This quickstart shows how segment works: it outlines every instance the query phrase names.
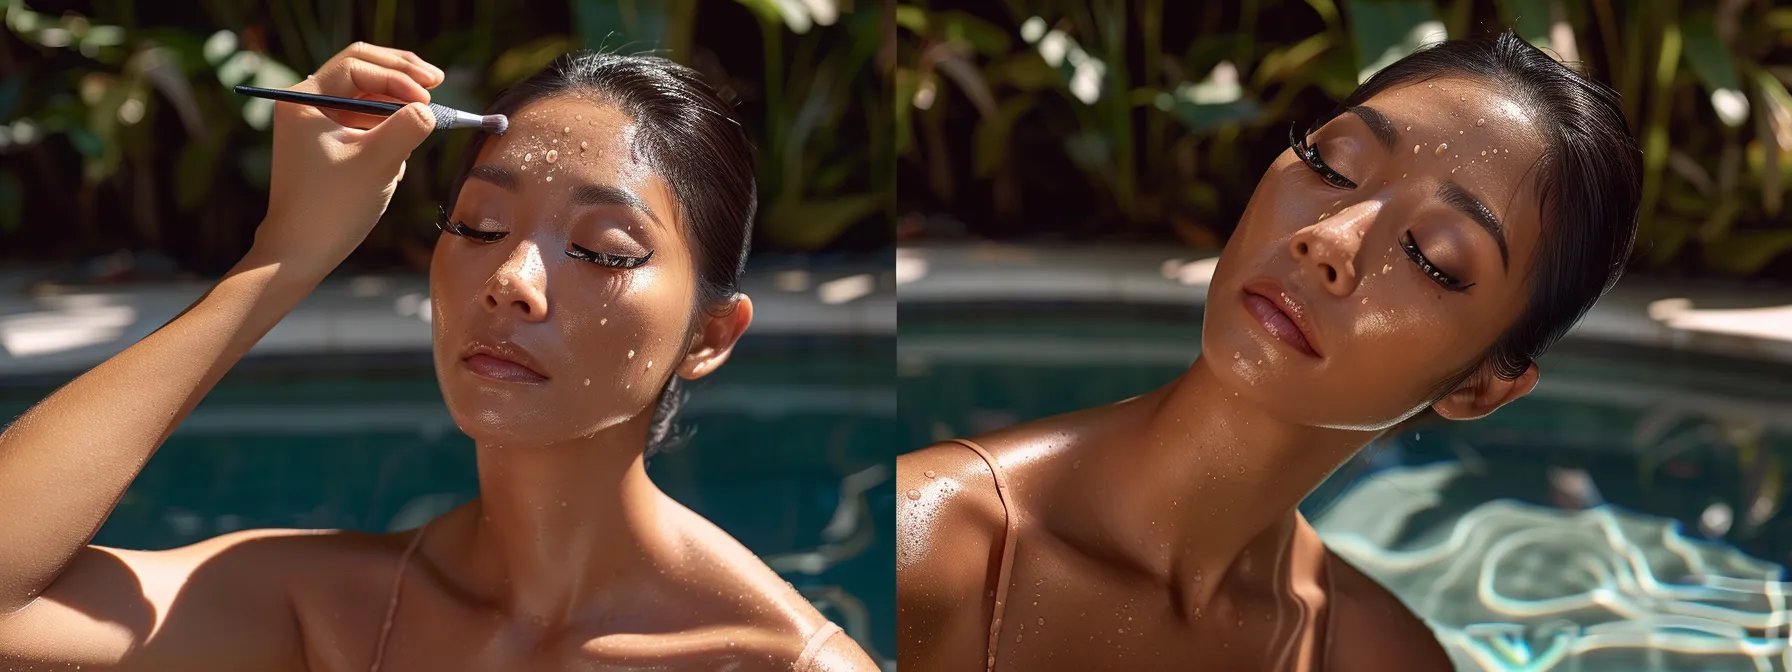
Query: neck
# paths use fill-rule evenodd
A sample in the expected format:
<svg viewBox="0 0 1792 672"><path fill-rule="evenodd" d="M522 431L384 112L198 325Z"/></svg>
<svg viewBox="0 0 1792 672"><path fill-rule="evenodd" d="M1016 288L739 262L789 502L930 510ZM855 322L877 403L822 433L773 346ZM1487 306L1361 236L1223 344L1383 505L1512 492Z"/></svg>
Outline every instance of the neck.
<svg viewBox="0 0 1792 672"><path fill-rule="evenodd" d="M541 624L571 621L577 608L617 597L606 589L665 559L661 527L665 497L645 474L643 451L646 433L644 423L629 423L579 440L543 445L499 445L480 442L476 449L481 497L466 508L459 529L464 531L467 587L494 600L512 616Z"/></svg>
<svg viewBox="0 0 1792 672"><path fill-rule="evenodd" d="M1217 381L1204 361L1197 361L1181 378L1162 390L1137 400L1143 407L1136 427L1102 449L1117 457L1103 460L1096 475L1113 529L1144 530L1130 553L1163 582L1181 586L1194 607L1209 601L1223 581L1267 579L1289 544L1299 502L1343 462L1377 435L1373 432L1327 429L1292 424L1268 415Z"/></svg>

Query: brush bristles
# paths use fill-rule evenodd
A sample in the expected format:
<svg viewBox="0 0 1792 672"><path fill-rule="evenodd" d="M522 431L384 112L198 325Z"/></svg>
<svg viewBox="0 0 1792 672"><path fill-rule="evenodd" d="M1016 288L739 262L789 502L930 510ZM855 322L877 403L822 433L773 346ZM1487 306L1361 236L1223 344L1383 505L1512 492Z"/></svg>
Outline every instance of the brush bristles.
<svg viewBox="0 0 1792 672"><path fill-rule="evenodd" d="M499 113L494 115L486 115L482 117L482 127L497 135L503 135L508 129L508 117Z"/></svg>

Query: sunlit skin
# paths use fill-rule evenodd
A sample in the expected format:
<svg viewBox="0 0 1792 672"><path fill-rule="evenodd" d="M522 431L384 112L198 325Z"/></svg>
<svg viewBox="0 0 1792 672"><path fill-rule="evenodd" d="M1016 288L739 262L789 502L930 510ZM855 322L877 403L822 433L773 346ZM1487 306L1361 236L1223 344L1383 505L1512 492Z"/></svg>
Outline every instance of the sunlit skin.
<svg viewBox="0 0 1792 672"><path fill-rule="evenodd" d="M1332 185L1290 149L1267 169L1216 267L1205 312L1200 356L1187 372L1161 389L1114 404L1023 424L976 438L1003 466L1019 537L996 657L998 669L1449 670L1448 660L1428 629L1385 590L1329 554L1295 507L1325 476L1382 431L1429 406L1448 419L1475 419L1528 392L1537 381L1535 365L1514 381L1477 372L1438 399L1434 388L1472 365L1524 308L1528 265L1539 242L1540 214L1534 167L1545 145L1523 108L1482 81L1446 78L1384 91L1359 111L1340 115L1305 138L1327 166L1356 187ZM899 648L904 669L984 670L1004 517L987 464L963 445L941 444L899 457ZM1248 307L1247 288L1291 306L1311 338L1305 347L1281 338ZM1473 216L1466 195L1485 207L1507 249ZM1421 269L1402 244L1409 234L1431 269ZM1443 287L1428 270L1455 279L1462 292ZM1386 118L1379 136L1366 119Z"/></svg>
<svg viewBox="0 0 1792 672"><path fill-rule="evenodd" d="M253 530L159 553L83 546L150 452L221 374L367 234L403 170L401 161L430 133L427 113L404 112L385 120L281 106L276 113L275 204L257 234L257 248L190 312L45 400L0 438L0 537L33 541L4 547L0 669L367 670L374 659L403 551L412 544L380 669L593 670L597 669L790 670L826 619L750 551L655 487L642 468L654 402L669 375L698 379L722 365L753 315L744 295L726 306L699 305L693 249L678 202L657 170L631 148L636 123L604 100L571 96L538 100L512 116L508 134L487 140L450 213L443 233L432 258L430 315L438 380L455 423L475 441L481 496L414 531L385 535L335 531ZM423 102L443 74L409 53L357 44L322 69L301 91ZM876 670L874 663L845 634L834 634L806 671Z"/></svg>

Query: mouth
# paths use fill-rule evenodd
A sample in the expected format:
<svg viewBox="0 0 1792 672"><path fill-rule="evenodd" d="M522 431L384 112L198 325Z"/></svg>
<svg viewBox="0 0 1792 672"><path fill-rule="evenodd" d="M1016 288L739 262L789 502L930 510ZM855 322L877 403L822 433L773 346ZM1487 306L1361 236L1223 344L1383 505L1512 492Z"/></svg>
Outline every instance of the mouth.
<svg viewBox="0 0 1792 672"><path fill-rule="evenodd" d="M1310 324L1298 299L1288 293L1280 282L1269 278L1262 278L1248 283L1244 286L1242 300L1245 308L1269 334L1302 354L1318 359L1324 358L1315 342Z"/></svg>
<svg viewBox="0 0 1792 672"><path fill-rule="evenodd" d="M549 377L541 371L543 367L522 347L507 341L490 342L473 342L461 356L461 366L476 375L496 381L526 384L538 384L548 381Z"/></svg>

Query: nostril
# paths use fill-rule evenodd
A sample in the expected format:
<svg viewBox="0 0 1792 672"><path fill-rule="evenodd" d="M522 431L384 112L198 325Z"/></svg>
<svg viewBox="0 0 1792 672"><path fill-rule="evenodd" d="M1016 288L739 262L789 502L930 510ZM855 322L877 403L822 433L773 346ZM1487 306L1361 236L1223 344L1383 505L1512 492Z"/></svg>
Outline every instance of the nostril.
<svg viewBox="0 0 1792 672"><path fill-rule="evenodd" d="M1296 243L1296 250L1297 254L1304 255L1308 254L1309 250L1307 243L1305 241Z"/></svg>
<svg viewBox="0 0 1792 672"><path fill-rule="evenodd" d="M1336 282L1338 274L1335 268L1329 265L1325 266L1325 270L1327 282Z"/></svg>
<svg viewBox="0 0 1792 672"><path fill-rule="evenodd" d="M496 298L489 295L485 296L485 301L488 307L495 307L497 304Z"/></svg>
<svg viewBox="0 0 1792 672"><path fill-rule="evenodd" d="M524 314L528 314L531 312L531 308L527 302L519 301L515 303Z"/></svg>

